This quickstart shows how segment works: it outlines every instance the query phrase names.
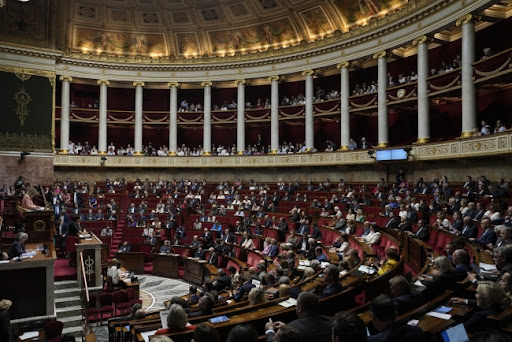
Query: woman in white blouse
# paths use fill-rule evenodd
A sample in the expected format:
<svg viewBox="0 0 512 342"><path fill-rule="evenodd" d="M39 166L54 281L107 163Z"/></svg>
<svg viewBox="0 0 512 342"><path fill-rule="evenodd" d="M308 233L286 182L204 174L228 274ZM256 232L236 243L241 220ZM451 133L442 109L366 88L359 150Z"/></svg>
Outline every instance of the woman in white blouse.
<svg viewBox="0 0 512 342"><path fill-rule="evenodd" d="M348 221L351 220L355 220L355 214L351 208L349 208L345 218L347 222Z"/></svg>
<svg viewBox="0 0 512 342"><path fill-rule="evenodd" d="M254 242L253 241L248 235L245 231L243 234L243 241L241 245L242 248L251 249L251 250L255 248Z"/></svg>
<svg viewBox="0 0 512 342"><path fill-rule="evenodd" d="M370 233L367 234L364 238L366 242L370 245L374 244L375 243L379 243L381 238L381 234L375 226L371 225L370 228Z"/></svg>

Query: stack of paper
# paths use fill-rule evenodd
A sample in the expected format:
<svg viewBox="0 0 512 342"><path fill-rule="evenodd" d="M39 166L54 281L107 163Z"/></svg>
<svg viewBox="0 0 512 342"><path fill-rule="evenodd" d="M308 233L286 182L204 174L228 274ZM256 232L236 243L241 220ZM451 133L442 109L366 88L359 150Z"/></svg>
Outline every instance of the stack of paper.
<svg viewBox="0 0 512 342"><path fill-rule="evenodd" d="M287 308L294 306L296 306L297 302L297 300L291 297L286 300L279 303L279 305L284 307Z"/></svg>

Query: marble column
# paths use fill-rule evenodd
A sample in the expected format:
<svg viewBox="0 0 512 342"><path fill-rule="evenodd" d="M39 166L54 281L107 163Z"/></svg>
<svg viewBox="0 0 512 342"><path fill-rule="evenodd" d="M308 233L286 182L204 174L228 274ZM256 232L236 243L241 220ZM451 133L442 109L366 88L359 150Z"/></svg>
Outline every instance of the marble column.
<svg viewBox="0 0 512 342"><path fill-rule="evenodd" d="M462 51L461 55L462 63L461 69L462 115L462 128L461 137L463 138L473 136L473 130L477 125L476 88L473 82L473 64L475 61L475 16L470 14L469 14L457 20L456 25L462 27Z"/></svg>
<svg viewBox="0 0 512 342"><path fill-rule="evenodd" d="M385 147L389 145L388 130L388 119L387 96L387 87L388 83L387 72L387 63L386 58L387 54L386 50L373 54L373 59L377 59L378 63L378 131L378 147Z"/></svg>
<svg viewBox="0 0 512 342"><path fill-rule="evenodd" d="M204 105L203 138L203 155L211 155L211 88L213 84L209 81L201 82L201 86L204 87Z"/></svg>
<svg viewBox="0 0 512 342"><path fill-rule="evenodd" d="M350 127L349 104L349 97L350 93L349 82L349 74L350 62L342 62L337 65L338 68L340 68L341 77L340 100L340 112L341 135L340 140L341 142L339 151L347 151L349 143L350 137Z"/></svg>
<svg viewBox="0 0 512 342"><path fill-rule="evenodd" d="M142 155L143 153L142 143L143 129L142 110L143 112L143 88L145 85L145 83L141 81L135 81L132 85L136 87L135 96L135 116L134 153L136 155Z"/></svg>
<svg viewBox="0 0 512 342"><path fill-rule="evenodd" d="M275 154L278 152L279 148L279 86L280 76L271 76L267 78L271 83L271 149L270 153Z"/></svg>
<svg viewBox="0 0 512 342"><path fill-rule="evenodd" d="M170 109L169 132L169 155L176 155L177 149L177 110L178 106L177 97L177 91L179 86L179 82L169 82L168 85L170 88Z"/></svg>
<svg viewBox="0 0 512 342"><path fill-rule="evenodd" d="M427 79L429 75L428 45L432 40L426 36L422 36L413 40L413 45L417 45L417 90L418 112L418 134L417 143L426 143L430 141L430 101L428 97L428 86Z"/></svg>
<svg viewBox="0 0 512 342"><path fill-rule="evenodd" d="M69 144L70 116L70 82L72 82L72 77L63 75L59 77L62 82L61 101L61 111L60 134L60 153L64 154L68 153Z"/></svg>
<svg viewBox="0 0 512 342"><path fill-rule="evenodd" d="M306 101L305 108L305 143L306 151L310 151L314 146L314 128L313 105L314 97L313 80L314 70L307 70L302 72L302 75L306 77L305 82L305 97Z"/></svg>
<svg viewBox="0 0 512 342"><path fill-rule="evenodd" d="M246 80L242 79L236 81L237 85L237 154L242 155L245 150L245 88Z"/></svg>
<svg viewBox="0 0 512 342"><path fill-rule="evenodd" d="M99 112L99 121L98 144L98 154L107 154L107 87L109 84L109 80L98 80L97 82L100 86Z"/></svg>

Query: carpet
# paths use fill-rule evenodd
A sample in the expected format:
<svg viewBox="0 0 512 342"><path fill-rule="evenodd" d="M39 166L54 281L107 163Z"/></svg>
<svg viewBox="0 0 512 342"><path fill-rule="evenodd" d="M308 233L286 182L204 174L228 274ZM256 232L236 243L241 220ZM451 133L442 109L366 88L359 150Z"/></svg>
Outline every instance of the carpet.
<svg viewBox="0 0 512 342"><path fill-rule="evenodd" d="M77 273L76 266L69 266L69 259L58 259L54 261L54 277L55 281L72 280L77 280Z"/></svg>

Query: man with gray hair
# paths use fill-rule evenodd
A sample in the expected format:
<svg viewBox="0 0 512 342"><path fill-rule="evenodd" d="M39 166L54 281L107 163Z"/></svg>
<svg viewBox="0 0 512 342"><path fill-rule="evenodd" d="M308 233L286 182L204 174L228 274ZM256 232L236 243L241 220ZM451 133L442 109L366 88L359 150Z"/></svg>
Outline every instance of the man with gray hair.
<svg viewBox="0 0 512 342"><path fill-rule="evenodd" d="M19 257L24 253L26 253L25 243L28 239L28 234L24 233L25 232L20 232L17 237L15 241L13 242L8 251L9 260L14 258Z"/></svg>

